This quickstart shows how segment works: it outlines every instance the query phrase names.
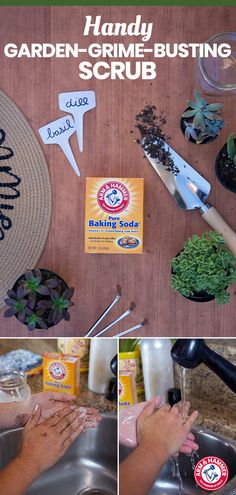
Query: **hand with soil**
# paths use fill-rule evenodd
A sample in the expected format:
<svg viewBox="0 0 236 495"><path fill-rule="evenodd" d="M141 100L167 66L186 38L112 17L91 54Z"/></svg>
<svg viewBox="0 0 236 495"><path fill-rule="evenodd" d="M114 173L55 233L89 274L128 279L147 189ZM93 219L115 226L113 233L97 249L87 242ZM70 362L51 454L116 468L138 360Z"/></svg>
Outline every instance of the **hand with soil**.
<svg viewBox="0 0 236 495"><path fill-rule="evenodd" d="M198 445L194 443L192 435L189 435L192 427L198 416L198 412L194 411L189 418L188 415L190 407L190 402L184 402L183 407L181 403L176 404L172 408L166 404L157 410L155 410L155 404L151 399L138 418L137 427L138 440L139 444L145 444L147 449L151 449L154 455L156 451L159 457L160 450L166 458L166 460L180 451L188 453L198 449Z"/></svg>
<svg viewBox="0 0 236 495"><path fill-rule="evenodd" d="M96 409L88 409L79 407L71 403L66 405L64 404L64 408L60 408L57 412L47 419L42 421L41 412L41 406L37 403L33 412L28 420L23 433L22 445L18 454L5 468L0 471L0 477L1 495L24 495L27 490L35 480L44 470L49 468L57 462L61 458L72 443L86 428L95 427L101 419Z"/></svg>
<svg viewBox="0 0 236 495"><path fill-rule="evenodd" d="M67 405L48 419L40 423L41 407L37 404L24 429L22 444L19 455L25 466L34 466L38 475L56 463L61 458L72 443L81 433L84 428L84 420L75 405Z"/></svg>
<svg viewBox="0 0 236 495"><path fill-rule="evenodd" d="M32 413L34 409L37 404L41 407L41 413L40 422L52 416L56 413L62 409L64 409L67 404L72 403L77 399L77 396L69 394L57 392L42 392L37 394L33 395L28 399L24 401L23 406L23 413L21 416L24 421L20 426L24 426L29 417ZM98 413L97 409L81 407L79 408L80 412L89 415L93 415Z"/></svg>
<svg viewBox="0 0 236 495"><path fill-rule="evenodd" d="M69 403L75 400L76 396L64 393L56 392L41 392L31 396L27 399L18 403L19 413L16 418L16 422L17 426L25 426L27 421L34 410L37 403L41 409L41 413L40 422L48 418L56 413L65 407L67 403Z"/></svg>

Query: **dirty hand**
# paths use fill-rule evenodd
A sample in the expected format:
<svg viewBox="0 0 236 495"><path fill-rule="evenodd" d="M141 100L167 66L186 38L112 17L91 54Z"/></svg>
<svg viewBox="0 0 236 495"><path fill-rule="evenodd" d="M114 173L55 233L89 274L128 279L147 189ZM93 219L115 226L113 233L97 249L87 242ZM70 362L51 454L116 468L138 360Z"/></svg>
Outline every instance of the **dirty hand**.
<svg viewBox="0 0 236 495"><path fill-rule="evenodd" d="M158 455L161 450L167 459L176 454L181 450L186 452L193 441L192 435L189 435L191 429L198 416L198 412L194 411L190 417L188 417L190 406L190 402L185 402L183 408L183 417L182 416L182 408L178 405L173 406L172 408L166 404L157 410L155 410L155 405L153 401L150 401L139 416L137 422L137 427L138 443L146 445L146 448L152 450L153 453ZM183 423L183 419L187 419ZM185 446L185 450L181 449Z"/></svg>
<svg viewBox="0 0 236 495"><path fill-rule="evenodd" d="M76 400L78 398L74 395L57 392L40 392L42 393L35 394L30 397L23 402L18 402L19 408L19 412L16 417L16 424L19 426L24 426L35 408L36 404L40 405L41 409L41 413L40 422L52 416L59 411L64 408L65 408L66 404ZM99 412L95 409L91 408L87 408L86 411L87 414L95 414ZM85 409L81 408L81 413Z"/></svg>
<svg viewBox="0 0 236 495"><path fill-rule="evenodd" d="M41 406L37 404L24 429L22 444L19 455L27 467L33 466L37 471L38 475L53 465L63 456L65 452L76 438L80 435L84 428L85 417L81 416L81 412L73 405L67 405L62 409L57 412L51 417L40 423L41 411Z"/></svg>

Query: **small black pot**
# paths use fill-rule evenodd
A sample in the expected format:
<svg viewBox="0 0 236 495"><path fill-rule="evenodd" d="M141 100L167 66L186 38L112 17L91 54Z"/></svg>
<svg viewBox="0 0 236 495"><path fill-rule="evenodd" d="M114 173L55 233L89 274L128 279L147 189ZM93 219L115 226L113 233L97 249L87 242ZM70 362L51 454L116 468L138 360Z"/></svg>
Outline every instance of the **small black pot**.
<svg viewBox="0 0 236 495"><path fill-rule="evenodd" d="M185 131L186 127L185 122L186 121L190 123L192 123L193 119L192 117L187 118L181 117L180 122L180 127L183 134L185 135ZM208 137L206 138L200 143L198 144L207 144L213 141L218 137L217 134L216 135L212 137ZM196 140L194 140L190 135L190 139L188 141L192 142L192 143L196 144ZM185 111L190 110L192 109L189 107L185 109Z"/></svg>
<svg viewBox="0 0 236 495"><path fill-rule="evenodd" d="M227 148L227 142L220 151L217 156L215 166L216 173L217 177L220 182L224 187L232 192L236 193L236 168L232 160L228 157Z"/></svg>
<svg viewBox="0 0 236 495"><path fill-rule="evenodd" d="M215 296L212 295L207 293L208 292L194 292L194 295L190 296L182 296L189 300L196 302L207 302L211 301L215 299ZM174 273L173 268L172 267L171 272L173 275ZM178 257L181 251L176 255L176 259ZM182 295L181 293L180 295Z"/></svg>
<svg viewBox="0 0 236 495"><path fill-rule="evenodd" d="M188 297L186 296L182 296L185 297L185 298L195 302L208 302L214 300L215 298L214 296L209 294L205 292L201 292L197 293L197 292L193 295Z"/></svg>
<svg viewBox="0 0 236 495"><path fill-rule="evenodd" d="M46 279L53 278L57 278L58 282L59 280L59 285L62 289L63 291L67 289L69 287L68 286L64 280L58 275L55 273L51 271L46 269L40 268L41 273L42 272ZM14 292L20 284L20 282L24 280L24 274L18 278L14 284L13 288ZM46 296L40 295L40 299L42 300L47 299L49 298ZM48 324L48 328L50 328L54 326L53 322L52 324ZM37 324L35 328L40 329L40 328ZM26 326L28 325L26 323L22 323ZM47 312L46 312L44 318L47 314Z"/></svg>

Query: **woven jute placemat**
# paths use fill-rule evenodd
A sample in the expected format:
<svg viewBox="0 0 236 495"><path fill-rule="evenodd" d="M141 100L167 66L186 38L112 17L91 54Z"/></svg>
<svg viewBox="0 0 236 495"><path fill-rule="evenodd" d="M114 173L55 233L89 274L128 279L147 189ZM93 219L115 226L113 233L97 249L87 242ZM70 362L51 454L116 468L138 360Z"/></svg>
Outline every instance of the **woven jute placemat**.
<svg viewBox="0 0 236 495"><path fill-rule="evenodd" d="M11 99L5 93L0 90L0 308L4 307L4 300L7 290L11 288L18 277L27 270L35 267L43 251L49 230L51 216L52 200L50 177L45 157L33 130L23 114Z"/></svg>

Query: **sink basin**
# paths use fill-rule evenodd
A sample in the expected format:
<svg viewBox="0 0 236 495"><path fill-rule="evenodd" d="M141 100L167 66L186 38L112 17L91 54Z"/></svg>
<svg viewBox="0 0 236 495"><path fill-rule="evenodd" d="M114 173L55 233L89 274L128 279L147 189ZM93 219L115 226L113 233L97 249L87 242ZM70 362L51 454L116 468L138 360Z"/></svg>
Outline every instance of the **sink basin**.
<svg viewBox="0 0 236 495"><path fill-rule="evenodd" d="M198 452L199 456L199 460L204 457L209 456L216 456L222 459L227 464L229 471L229 479L225 486L214 492L208 492L214 495L236 495L236 442L230 440L220 436L208 430L203 430L195 429L193 432L200 447ZM191 460L188 455L180 454L179 457L179 466L180 472L183 482L183 488L181 492L179 491L180 483L176 477L172 477L171 470L171 460L166 464L161 471L156 481L148 495L175 495L179 494L184 495L206 495L207 492L203 490L196 484L193 473L193 469L191 464ZM120 445L120 461L122 462L130 453L132 449Z"/></svg>
<svg viewBox="0 0 236 495"><path fill-rule="evenodd" d="M116 484L117 452L117 421L115 416L108 414L102 414L103 418L96 429L90 429L76 440L57 464L42 474L27 491L27 495L45 495L50 493L50 495L116 495L117 491ZM22 428L0 433L0 469L4 467L16 454L21 438Z"/></svg>

